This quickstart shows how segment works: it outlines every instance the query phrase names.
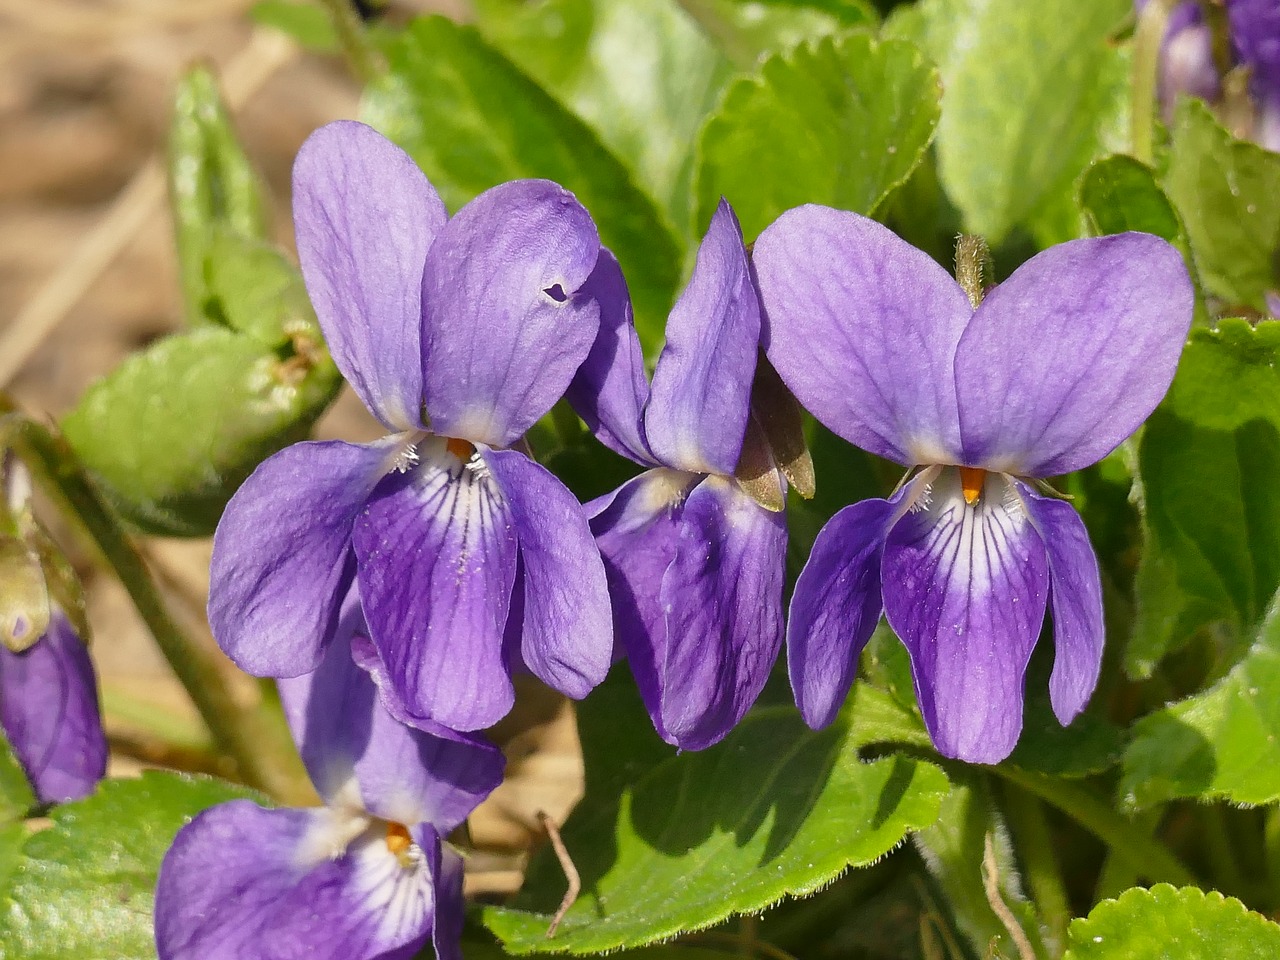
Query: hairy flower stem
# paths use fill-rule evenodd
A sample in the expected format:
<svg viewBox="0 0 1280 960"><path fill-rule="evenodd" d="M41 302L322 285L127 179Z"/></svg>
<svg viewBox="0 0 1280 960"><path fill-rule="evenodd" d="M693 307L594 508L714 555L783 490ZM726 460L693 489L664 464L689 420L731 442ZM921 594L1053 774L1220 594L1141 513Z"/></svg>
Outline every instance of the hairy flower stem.
<svg viewBox="0 0 1280 960"><path fill-rule="evenodd" d="M1014 844L1024 868L1029 890L1047 931L1055 956L1060 956L1065 949L1068 924L1072 914L1042 803L1027 791L1006 782L1003 786L1003 809L1014 839Z"/></svg>
<svg viewBox="0 0 1280 960"><path fill-rule="evenodd" d="M322 5L327 9L345 57L353 73L362 85L367 85L382 75L383 67L380 57L367 35L353 5L347 0L321 0Z"/></svg>
<svg viewBox="0 0 1280 960"><path fill-rule="evenodd" d="M1153 159L1153 136L1157 94L1159 59L1167 22L1175 0L1150 0L1139 18L1133 41L1132 63L1130 144L1132 156L1149 166Z"/></svg>
<svg viewBox="0 0 1280 960"><path fill-rule="evenodd" d="M311 796L299 760L279 724L273 724L265 711L238 703L228 685L217 654L185 633L165 603L141 555L81 469L72 451L59 436L31 420L24 420L14 439L14 447L49 495L78 523L127 591L135 607L155 639L159 649L190 696L218 747L233 759L239 775L246 783L285 801ZM0 414L14 411L7 398L0 397Z"/></svg>
<svg viewBox="0 0 1280 960"><path fill-rule="evenodd" d="M1199 884L1191 872L1159 842L1152 837L1134 830L1133 821L1082 787L1062 779L1000 765L992 769L1001 777L1062 811L1105 843L1115 855L1126 860L1138 875L1154 882L1165 881L1177 886L1193 886Z"/></svg>

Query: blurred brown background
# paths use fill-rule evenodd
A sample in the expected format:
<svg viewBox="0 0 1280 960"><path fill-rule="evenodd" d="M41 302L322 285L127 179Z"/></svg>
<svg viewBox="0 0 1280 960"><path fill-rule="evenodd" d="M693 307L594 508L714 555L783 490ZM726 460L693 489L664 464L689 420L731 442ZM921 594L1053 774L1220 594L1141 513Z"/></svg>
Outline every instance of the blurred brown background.
<svg viewBox="0 0 1280 960"><path fill-rule="evenodd" d="M332 119L357 116L359 88L340 59L303 51L283 35L254 25L248 14L253 0L0 0L0 385L34 416L56 418L68 410L91 381L112 369L128 353L178 326L180 303L162 165L175 81L193 62L208 61L218 70L246 151L265 176L273 195L277 237L291 252L288 186L293 155L310 131ZM126 773L148 762L174 762L156 731L198 737L200 722L113 578L74 556L85 583L113 750L112 773ZM508 749L514 776L471 825L477 842L494 849L495 856L474 858L473 887L506 890L518 880L519 851L535 835L538 808L561 820L580 789L581 769L571 717L559 702L534 690L527 694ZM176 602L199 612L207 586L208 541L150 541L145 545ZM380 432L348 391L319 426L321 435L365 440ZM398 21L426 11L466 17L464 3L398 0L387 13ZM50 523L65 548L75 548L65 523ZM246 697L259 696L255 683L240 684Z"/></svg>

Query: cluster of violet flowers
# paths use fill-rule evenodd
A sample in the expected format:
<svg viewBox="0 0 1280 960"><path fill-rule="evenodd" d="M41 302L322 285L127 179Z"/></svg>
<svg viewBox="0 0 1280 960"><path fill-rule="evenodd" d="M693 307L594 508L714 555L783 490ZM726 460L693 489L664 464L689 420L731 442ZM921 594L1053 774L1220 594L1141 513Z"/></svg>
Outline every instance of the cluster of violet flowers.
<svg viewBox="0 0 1280 960"><path fill-rule="evenodd" d="M410 157L368 127L340 121L315 132L301 150L293 173L296 238L306 285L336 364L388 435L374 443L300 442L265 461L232 499L215 536L209 615L219 645L249 673L278 678L289 723L325 808L267 810L243 800L210 809L183 828L161 868L155 931L162 960L298 953L329 958L410 957L430 938L440 958L459 956L462 866L442 840L502 779L502 755L481 734L513 706L512 676L525 671L572 698L583 698L621 657L628 661L658 734L684 750L719 742L757 699L786 636L795 701L811 727L830 724L850 688L859 654L883 612L908 649L922 716L940 753L972 762L998 762L1012 750L1021 728L1023 675L1049 605L1054 619L1053 707L1064 725L1084 708L1099 675L1104 633L1098 567L1080 516L1040 480L1097 462L1137 429L1169 387L1190 322L1193 291L1180 255L1160 238L1135 233L1069 242L1038 254L991 291L964 285L876 221L814 204L789 211L763 232L749 257L733 209L720 203L667 325L665 346L649 380L622 270L576 197L547 180L512 181L483 193L452 217ZM849 505L821 531L783 617L787 457L769 423L776 375L815 417L841 437L910 471L892 497ZM530 455L522 435L564 395L602 443L647 469L610 494L584 505Z"/></svg>

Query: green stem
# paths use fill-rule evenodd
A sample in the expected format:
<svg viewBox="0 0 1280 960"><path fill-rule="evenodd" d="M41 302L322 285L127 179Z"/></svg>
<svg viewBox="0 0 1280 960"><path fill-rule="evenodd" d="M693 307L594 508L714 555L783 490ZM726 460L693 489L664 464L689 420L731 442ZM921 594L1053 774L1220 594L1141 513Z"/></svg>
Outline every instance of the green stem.
<svg viewBox="0 0 1280 960"><path fill-rule="evenodd" d="M190 696L218 747L232 758L243 781L282 800L295 800L309 795L296 753L263 711L238 703L227 683L219 656L210 648L185 634L167 607L141 555L80 468L73 452L60 437L33 421L25 420L15 440L15 447L52 498L79 522L107 565L114 571L173 671ZM0 410L13 410L8 400L0 397Z"/></svg>
<svg viewBox="0 0 1280 960"><path fill-rule="evenodd" d="M321 0L329 14L345 56L353 73L362 85L368 85L384 73L381 58L369 38L350 0Z"/></svg>
<svg viewBox="0 0 1280 960"><path fill-rule="evenodd" d="M1153 136L1157 96L1159 57L1168 19L1174 0L1150 0L1138 20L1133 42L1131 100L1131 149L1134 157L1149 166L1153 160Z"/></svg>
<svg viewBox="0 0 1280 960"><path fill-rule="evenodd" d="M1072 915L1060 867L1054 851L1054 846L1042 803L1028 792L1006 783L1003 790L1004 810L1033 900L1047 929L1054 956L1061 956L1066 946L1067 928Z"/></svg>
<svg viewBox="0 0 1280 960"><path fill-rule="evenodd" d="M993 770L1003 778L1061 810L1099 838L1117 855L1124 858L1141 875L1152 881L1165 881L1177 886L1193 886L1198 884L1191 872L1172 854L1152 837L1136 831L1134 822L1080 786L1060 779L1000 765Z"/></svg>

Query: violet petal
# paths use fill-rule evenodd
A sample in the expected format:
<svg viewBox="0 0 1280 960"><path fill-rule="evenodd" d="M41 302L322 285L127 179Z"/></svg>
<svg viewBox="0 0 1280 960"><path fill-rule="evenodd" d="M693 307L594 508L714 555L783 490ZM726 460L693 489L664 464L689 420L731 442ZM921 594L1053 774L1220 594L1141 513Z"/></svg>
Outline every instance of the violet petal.
<svg viewBox="0 0 1280 960"><path fill-rule="evenodd" d="M853 684L861 651L873 633L883 610L880 567L885 537L895 509L894 501L874 499L853 504L837 512L819 532L809 557L797 580L789 609L787 632L788 668L795 700L804 720L812 729L821 729L833 721Z"/></svg>
<svg viewBox="0 0 1280 960"><path fill-rule="evenodd" d="M808 204L785 213L762 233L752 250L764 311L764 341L769 359L801 404L834 432L863 449L905 465L957 462L961 444L953 368L956 345L973 312L965 293L943 267L880 224L856 214Z"/></svg>
<svg viewBox="0 0 1280 960"><path fill-rule="evenodd" d="M1019 489L1030 516L1046 547L1049 568L1055 656L1050 682L1051 701L1056 715L1064 726L1070 723L1086 705L1096 685L1101 667L1105 634L1099 565L1082 519L1073 506L1062 500L1041 496L1025 484L1018 483Z"/></svg>
<svg viewBox="0 0 1280 960"><path fill-rule="evenodd" d="M1194 293L1180 253L1168 243L1149 234L1127 233L1072 241L1052 247L1029 260L986 296L960 341L955 364L963 445L963 463L1026 476L1041 477L1070 472L1098 461L1135 431L1169 389L1191 321Z"/></svg>
<svg viewBox="0 0 1280 960"><path fill-rule="evenodd" d="M914 682L923 718L937 749L946 756L981 763L997 763L1011 752L1021 732L1024 672L1043 623L1048 591L1048 564L1044 544L1012 492L1010 480L998 474L988 474L976 503L966 504L957 469L943 469L929 490L891 529L885 544L881 569L887 620L910 652Z"/></svg>
<svg viewBox="0 0 1280 960"><path fill-rule="evenodd" d="M337 614L352 573L350 542L354 519L394 456L395 438L387 438L372 445L356 445L338 441L298 443L264 460L233 496L218 525L214 538L210 575L209 622L217 642L238 666L255 676L296 676L316 668L336 624Z"/></svg>
<svg viewBox="0 0 1280 960"><path fill-rule="evenodd" d="M432 941L436 960L462 960L461 939L465 918L465 903L463 894L464 865L461 858L441 840L429 826L420 825L413 831L415 839L426 855L433 880L435 916L432 932Z"/></svg>
<svg viewBox="0 0 1280 960"><path fill-rule="evenodd" d="M683 501L700 478L696 475L656 468L632 479L608 497L593 502L591 526L606 567L617 641L627 658L647 708L656 725L661 722L662 689L667 626L661 599L663 578L675 559L681 534L680 517Z"/></svg>
<svg viewBox="0 0 1280 960"><path fill-rule="evenodd" d="M13 653L0 644L0 726L42 803L66 802L89 795L105 773L108 752L100 715L96 679L88 651L63 612L54 607L45 635L23 653Z"/></svg>
<svg viewBox="0 0 1280 960"><path fill-rule="evenodd" d="M593 298L599 306L600 322L595 341L567 390L566 397L598 440L619 454L644 464L656 464L644 435L643 413L649 394L642 348L634 325L631 299L620 267L610 250L602 249L595 268L579 295Z"/></svg>
<svg viewBox="0 0 1280 960"><path fill-rule="evenodd" d="M314 132L300 149L293 170L293 201L298 253L307 289L335 363L371 412L392 431L422 428L421 286L427 251L447 221L446 209L433 187L406 153L370 127L353 121L336 121Z"/></svg>
<svg viewBox="0 0 1280 960"><path fill-rule="evenodd" d="M666 618L666 643L663 658L660 715L653 718L665 740L683 749L700 750L721 740L740 720L758 696L777 657L783 638L782 592L787 535L785 514L764 509L729 481L711 476L695 487L683 506L675 557L663 578L660 599Z"/></svg>
<svg viewBox="0 0 1280 960"><path fill-rule="evenodd" d="M519 547L523 622L519 654L526 668L545 683L572 698L581 699L605 678L611 663L613 644L612 617L604 567L581 505L554 475L518 451L489 449L480 454L502 492Z"/></svg>
<svg viewBox="0 0 1280 960"><path fill-rule="evenodd" d="M517 548L509 507L477 454L464 464L437 437L420 444L421 463L406 473L389 475L380 483L355 522L353 542L358 564L357 580L368 626L397 697L411 712L457 730L470 731L490 726L509 711L515 694L502 655L503 633L514 580Z"/></svg>
<svg viewBox="0 0 1280 960"><path fill-rule="evenodd" d="M407 824L429 822L445 832L460 824L501 781L504 761L497 748L476 737L467 742L456 735L448 740L405 725L393 717L381 703L372 677L353 662L349 644L334 642L316 672L279 682L282 702L301 755L318 791L327 804L363 809L379 817Z"/></svg>
<svg viewBox="0 0 1280 960"><path fill-rule="evenodd" d="M658 460L671 468L700 473L732 475L738 462L746 428L760 332L760 305L750 273L739 224L727 202L722 199L700 246L690 282L674 306L666 325L666 343L655 368L649 403L645 412L645 430L649 445Z"/></svg>
<svg viewBox="0 0 1280 960"><path fill-rule="evenodd" d="M579 292L597 263L600 247L594 222L573 195L548 180L520 180L493 187L465 206L445 227L430 250L423 279L423 362L426 407L434 433L500 447L510 445L559 400L592 346L599 323L599 303Z"/></svg>

